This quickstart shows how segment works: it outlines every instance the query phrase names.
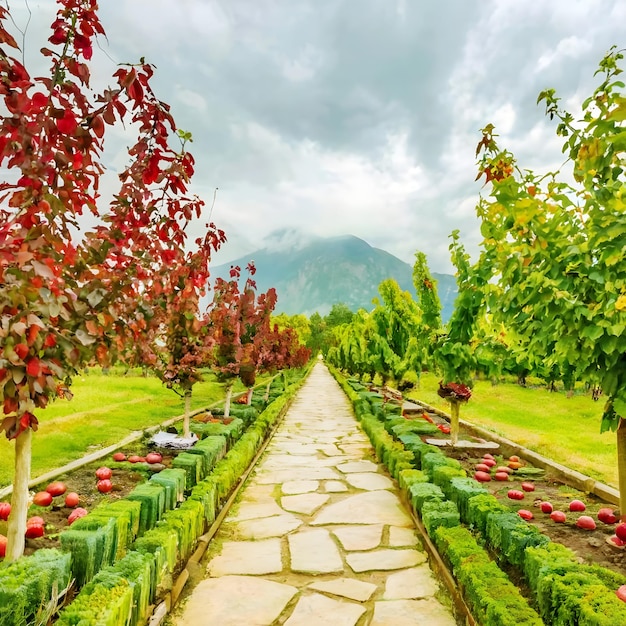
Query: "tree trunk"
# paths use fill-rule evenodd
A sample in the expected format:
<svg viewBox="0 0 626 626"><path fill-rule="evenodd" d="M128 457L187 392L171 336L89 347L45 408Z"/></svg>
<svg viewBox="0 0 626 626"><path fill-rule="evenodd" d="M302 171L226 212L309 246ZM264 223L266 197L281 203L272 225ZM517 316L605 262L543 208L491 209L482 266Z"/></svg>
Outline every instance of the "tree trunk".
<svg viewBox="0 0 626 626"><path fill-rule="evenodd" d="M185 390L184 397L184 409L183 432L183 437L188 439L191 435L190 430L190 419L191 405L192 391L192 389Z"/></svg>
<svg viewBox="0 0 626 626"><path fill-rule="evenodd" d="M7 541L8 539L5 561L10 562L18 559L23 555L25 544L26 523L29 503L29 495L28 484L30 479L32 430L28 428L17 437L15 445L15 466L13 488L11 503L11 514L8 522Z"/></svg>
<svg viewBox="0 0 626 626"><path fill-rule="evenodd" d="M232 392L233 382L229 382L226 387L226 395L224 409L224 417L230 417L230 409Z"/></svg>
<svg viewBox="0 0 626 626"><path fill-rule="evenodd" d="M246 398L246 403L248 406L252 406L251 405L253 394L253 387L249 387L248 390Z"/></svg>
<svg viewBox="0 0 626 626"><path fill-rule="evenodd" d="M620 497L620 519L622 522L626 522L626 420L623 418L620 419L616 435L617 435L617 450L618 472L618 485Z"/></svg>
<svg viewBox="0 0 626 626"><path fill-rule="evenodd" d="M287 379L287 373L285 369L282 370L282 374L284 389L284 393L285 391L286 393L288 384Z"/></svg>
<svg viewBox="0 0 626 626"><path fill-rule="evenodd" d="M264 399L265 402L268 402L269 398L270 390L271 383L273 382L273 377L268 383L266 389Z"/></svg>
<svg viewBox="0 0 626 626"><path fill-rule="evenodd" d="M459 402L455 400L450 400L451 408L451 430L450 434L452 446L456 446L458 441L459 429Z"/></svg>

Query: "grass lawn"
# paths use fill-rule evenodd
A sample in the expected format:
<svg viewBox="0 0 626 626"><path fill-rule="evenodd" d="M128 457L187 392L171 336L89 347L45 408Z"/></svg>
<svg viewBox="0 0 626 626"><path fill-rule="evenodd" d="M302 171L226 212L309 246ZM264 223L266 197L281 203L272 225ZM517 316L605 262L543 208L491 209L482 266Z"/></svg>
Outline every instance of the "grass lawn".
<svg viewBox="0 0 626 626"><path fill-rule="evenodd" d="M561 392L550 392L543 387L525 388L513 383L503 383L493 387L489 381L477 381L474 387L472 397L469 402L461 407L460 417L519 443L534 451L610 485L617 487L617 462L615 433L608 432L600 435L600 425L604 399L594 402L589 395L578 395L568 398ZM411 391L408 395L449 413L449 404L437 395L439 376L429 373L422 376L420 388Z"/></svg>
<svg viewBox="0 0 626 626"><path fill-rule="evenodd" d="M58 400L50 404L48 408L36 412L41 426L33 437L33 444L31 477L35 477L55 467L59 467L92 451L116 443L132 432L156 425L169 418L180 415L184 412L183 400L171 390L167 389L157 378L141 376L139 372L126 375L104 375L95 370L75 378L72 387L74 398L70 401ZM208 406L224 399L224 386L216 381L212 374L207 374L203 382L197 383L194 387L192 398L192 409ZM0 488L12 483L14 460L14 443L2 437L0 441ZM239 380L234 387L235 392L244 391Z"/></svg>

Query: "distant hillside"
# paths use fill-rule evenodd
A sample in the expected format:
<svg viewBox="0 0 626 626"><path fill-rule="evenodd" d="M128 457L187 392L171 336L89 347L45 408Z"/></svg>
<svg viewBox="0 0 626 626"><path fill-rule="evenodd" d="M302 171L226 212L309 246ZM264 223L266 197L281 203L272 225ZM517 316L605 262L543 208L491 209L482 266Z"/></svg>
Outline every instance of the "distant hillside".
<svg viewBox="0 0 626 626"><path fill-rule="evenodd" d="M259 291L263 292L274 286L278 295L276 313L284 312L290 315L302 313L309 317L314 311L326 316L334 303L344 302L353 312L362 307L368 311L373 308L372 299L378 296L377 287L385 279L394 278L402 289L408 291L415 297L415 292L412 281L412 266L383 250L374 248L364 241L352 235L327 238L305 238L292 231L278 231L267 238L265 247L230 263L210 268L212 277L228 278L231 265L238 265L244 268L250 260L254 260L257 270L255 277ZM432 273L438 284L438 290L442 305L442 319L447 322L451 314L456 293L456 281L452 275Z"/></svg>

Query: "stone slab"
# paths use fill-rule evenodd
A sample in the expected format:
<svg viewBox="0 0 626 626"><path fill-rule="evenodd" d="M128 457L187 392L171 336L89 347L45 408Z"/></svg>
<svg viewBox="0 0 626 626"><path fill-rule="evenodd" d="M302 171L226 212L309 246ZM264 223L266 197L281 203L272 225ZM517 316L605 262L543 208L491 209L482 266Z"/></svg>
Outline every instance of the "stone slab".
<svg viewBox="0 0 626 626"><path fill-rule="evenodd" d="M383 475L372 472L367 472L365 473L350 473L346 475L345 480L352 486L358 489L368 490L369 491L394 488L394 484L391 479Z"/></svg>
<svg viewBox="0 0 626 626"><path fill-rule="evenodd" d="M374 614L369 626L456 626L456 622L447 608L434 600L383 600L375 603Z"/></svg>
<svg viewBox="0 0 626 626"><path fill-rule="evenodd" d="M350 495L335 503L326 505L317 515L310 525L343 524L386 524L407 527L413 527L413 522L402 506L397 495L385 490L380 490Z"/></svg>
<svg viewBox="0 0 626 626"><path fill-rule="evenodd" d="M282 488L282 493L286 495L290 495L306 493L313 492L317 490L319 486L319 481L303 480L299 480L297 481L290 481L283 483Z"/></svg>
<svg viewBox="0 0 626 626"><path fill-rule="evenodd" d="M237 521L241 521L253 519L259 519L284 514L284 510L280 508L276 502L273 500L270 502L259 503L255 502L248 502L244 501L235 509L233 513L226 518L226 522Z"/></svg>
<svg viewBox="0 0 626 626"><path fill-rule="evenodd" d="M345 550L354 551L363 551L372 549L379 546L382 538L383 524L377 524L375 525L352 525L337 527L333 528L333 533L339 540Z"/></svg>
<svg viewBox="0 0 626 626"><path fill-rule="evenodd" d="M314 574L323 574L343 572L344 566L338 549L327 530L323 529L308 529L287 536L291 560L291 571Z"/></svg>
<svg viewBox="0 0 626 626"><path fill-rule="evenodd" d="M341 477L337 472L328 467L306 468L308 467L294 467L290 468L271 470L260 470L256 477L256 481L260 484L280 484L294 480L330 480L337 479Z"/></svg>
<svg viewBox="0 0 626 626"><path fill-rule="evenodd" d="M234 533L238 538L246 540L253 540L264 539L274 537L280 537L287 534L300 527L303 522L294 515L286 514L259 519L246 520L241 522L233 522L225 525L225 529L232 528Z"/></svg>
<svg viewBox="0 0 626 626"><path fill-rule="evenodd" d="M383 599L412 599L432 597L438 591L439 587L430 569L426 563L422 565L390 574L387 578Z"/></svg>
<svg viewBox="0 0 626 626"><path fill-rule="evenodd" d="M281 545L279 539L267 539L259 541L234 541L224 542L221 552L208 563L207 571L211 577L215 577L233 574L242 575L265 575L282 571Z"/></svg>
<svg viewBox="0 0 626 626"><path fill-rule="evenodd" d="M329 493L334 493L345 492L349 490L345 483L335 480L329 480L324 483L324 490Z"/></svg>
<svg viewBox="0 0 626 626"><path fill-rule="evenodd" d="M276 620L299 589L292 586L250 576L224 576L220 578L211 578L201 581L195 588L185 606L182 616L175 622L180 625L207 626L237 626L257 624L271 624Z"/></svg>
<svg viewBox="0 0 626 626"><path fill-rule="evenodd" d="M354 552L346 555L346 560L355 573L370 571L391 570L412 567L418 564L425 562L426 556L422 553L416 550L388 549L380 549L367 552Z"/></svg>
<svg viewBox="0 0 626 626"><path fill-rule="evenodd" d="M304 494L285 496L281 498L281 505L285 510L306 515L311 515L327 502L329 500L330 496L326 494L310 493L306 493Z"/></svg>
<svg viewBox="0 0 626 626"><path fill-rule="evenodd" d="M379 469L377 464L367 460L360 460L358 461L352 461L343 464L337 465L337 469L344 473L352 473L375 472Z"/></svg>
<svg viewBox="0 0 626 626"><path fill-rule="evenodd" d="M312 626L317 625L348 626L355 626L359 619L365 612L365 608L359 605L329 598L320 594L314 594L300 598L292 614L283 626Z"/></svg>
<svg viewBox="0 0 626 626"><path fill-rule="evenodd" d="M405 528L393 526L389 526L389 538L388 545L391 547L396 547L415 546L418 542L416 532L411 528Z"/></svg>
<svg viewBox="0 0 626 626"><path fill-rule="evenodd" d="M339 578L334 580L312 583L308 588L344 597L360 602L368 601L377 588L377 585L367 582L349 578Z"/></svg>

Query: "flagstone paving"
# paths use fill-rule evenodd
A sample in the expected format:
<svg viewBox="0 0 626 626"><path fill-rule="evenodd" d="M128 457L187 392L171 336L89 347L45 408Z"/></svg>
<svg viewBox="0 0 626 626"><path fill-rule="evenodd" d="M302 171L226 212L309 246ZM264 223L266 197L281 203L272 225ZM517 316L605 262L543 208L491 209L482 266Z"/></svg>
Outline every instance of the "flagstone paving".
<svg viewBox="0 0 626 626"><path fill-rule="evenodd" d="M347 399L324 365L318 363L297 395L278 430L210 546L203 563L206 577L193 588L169 620L173 626L370 626L456 626L447 597L432 574L412 520L400 500L397 485L376 461L371 445L355 419Z"/></svg>

